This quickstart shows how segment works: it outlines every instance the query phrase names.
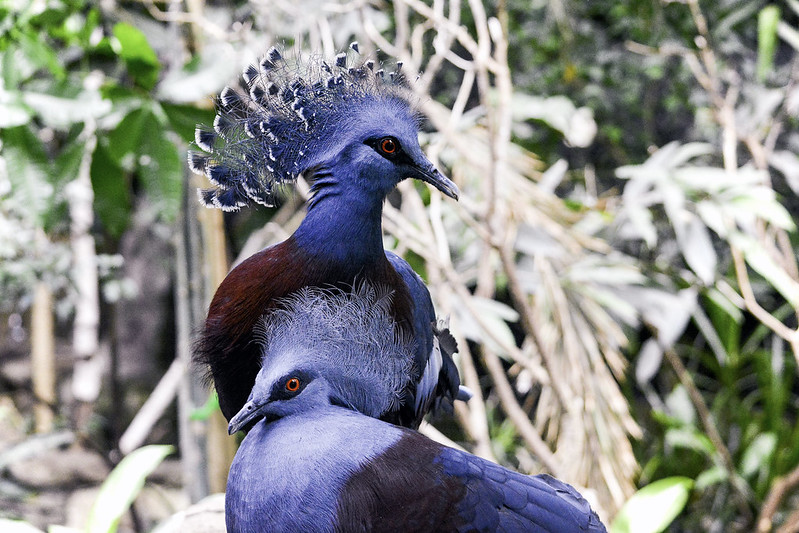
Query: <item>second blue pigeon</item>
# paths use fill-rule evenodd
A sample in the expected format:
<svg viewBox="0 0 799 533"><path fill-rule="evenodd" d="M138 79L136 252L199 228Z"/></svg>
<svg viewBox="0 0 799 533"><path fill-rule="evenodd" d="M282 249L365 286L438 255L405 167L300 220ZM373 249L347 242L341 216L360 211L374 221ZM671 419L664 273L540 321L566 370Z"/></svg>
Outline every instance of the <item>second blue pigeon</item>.
<svg viewBox="0 0 799 533"><path fill-rule="evenodd" d="M262 327L263 363L248 401L230 423L230 432L252 425L231 466L226 493L226 522L229 533L365 531L372 532L542 532L557 533L602 532L606 530L585 499L570 486L547 475L529 476L520 474L473 455L438 444L419 433L368 416L383 411L392 397L402 402L403 386L395 377L402 373L407 360L402 356L413 339L393 334L389 312L391 294L362 285L354 294L336 294L307 290L294 296L285 311L270 313Z"/></svg>

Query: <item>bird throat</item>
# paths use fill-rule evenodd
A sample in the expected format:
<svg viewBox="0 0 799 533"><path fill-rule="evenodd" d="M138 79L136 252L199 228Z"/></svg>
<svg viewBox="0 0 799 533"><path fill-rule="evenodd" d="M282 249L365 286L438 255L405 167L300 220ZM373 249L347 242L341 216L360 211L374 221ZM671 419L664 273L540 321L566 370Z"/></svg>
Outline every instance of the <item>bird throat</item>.
<svg viewBox="0 0 799 533"><path fill-rule="evenodd" d="M340 268L359 270L376 262L385 260L385 253L383 247L381 222L382 210L382 199L350 198L344 195L338 195L313 204L310 208L306 216L294 235L297 244L303 252L319 260L334 263Z"/></svg>

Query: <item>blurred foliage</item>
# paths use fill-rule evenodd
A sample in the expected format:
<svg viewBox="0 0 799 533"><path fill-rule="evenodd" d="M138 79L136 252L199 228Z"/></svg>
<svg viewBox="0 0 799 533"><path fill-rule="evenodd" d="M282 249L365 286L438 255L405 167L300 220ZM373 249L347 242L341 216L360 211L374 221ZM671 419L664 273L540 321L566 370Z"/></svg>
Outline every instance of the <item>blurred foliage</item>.
<svg viewBox="0 0 799 533"><path fill-rule="evenodd" d="M799 333L799 280L794 213L799 209L799 3L762 1L680 2L510 0L482 5L505 28L513 96L506 103L499 87L461 84L466 75L451 55L435 73L428 90L433 101L462 111L437 123L457 130L447 136L434 132L422 136L466 193L459 206L442 205L423 188L402 191L402 212L389 211L388 238L435 289L439 310L449 310L474 353L492 446L488 452L517 467L540 468L500 396L488 363L495 354L510 377L513 397L572 471L599 470L578 480L598 492L608 514L620 507L613 531L643 531L634 525L651 518L648 531L672 530L752 531L778 480L799 468ZM27 309L36 280L48 281L66 311L70 307L69 182L88 171L95 196L95 236L108 254L130 226L135 206L144 201L157 220L171 224L180 213L185 153L196 123L211 123L210 99L275 38L339 51L352 37L366 42L364 24L391 43L407 19L420 28L439 28L411 2L372 3L325 12L299 2L295 11L266 2L209 4L206 21L191 28L206 34L204 47L138 3L111 7L82 0L8 1L0 6L0 282L2 312ZM510 141L495 185L503 231L511 236L513 265L505 265L489 242L498 221L481 219L492 199L485 186L491 171L478 164L498 156L489 148L503 104L510 116ZM597 411L579 411L578 422L594 428L579 435L599 449L595 456L569 441L573 413L557 402L547 375L565 383ZM227 216L231 242L242 248L275 211ZM444 228L450 264L436 265L437 248L395 230L400 221L428 236ZM424 31L408 45L413 59L434 57L445 32ZM799 493L793 485L767 518L786 528L794 521ZM544 344L563 368L547 368L549 361L534 349L524 320L530 311L544 330ZM479 34L481 19L464 7L458 22L471 35ZM607 460L625 458L617 438L632 448L639 470ZM517 280L531 307L525 310L512 294ZM434 222L409 216L417 200ZM462 41L451 52L473 61ZM486 292L480 273L487 263L491 288ZM450 278L455 274L467 290L459 293ZM640 489L633 496L624 484L634 481Z"/></svg>
<svg viewBox="0 0 799 533"><path fill-rule="evenodd" d="M2 153L0 214L5 229L0 237L0 248L4 261L0 271L0 289L15 298L4 299L4 307L28 307L31 279L42 278L49 282L69 307L69 248L63 244L69 234L68 211L70 183L81 172L89 172L94 193L97 221L96 234L105 250L113 252L116 243L130 223L135 197L142 193L162 221L171 222L177 216L181 199L184 143L194 136L185 124L209 121L210 112L156 97L155 89L162 66L143 31L125 22L110 23L111 18L92 2L73 0L38 2L10 1L0 6L0 68L3 74L0 89L0 127L2 131Z"/></svg>
<svg viewBox="0 0 799 533"><path fill-rule="evenodd" d="M122 459L111 472L102 485L88 517L86 529L87 533L113 533L117 531L119 521L134 501L144 485L146 477L169 455L174 452L174 447L166 445L149 445L134 450Z"/></svg>

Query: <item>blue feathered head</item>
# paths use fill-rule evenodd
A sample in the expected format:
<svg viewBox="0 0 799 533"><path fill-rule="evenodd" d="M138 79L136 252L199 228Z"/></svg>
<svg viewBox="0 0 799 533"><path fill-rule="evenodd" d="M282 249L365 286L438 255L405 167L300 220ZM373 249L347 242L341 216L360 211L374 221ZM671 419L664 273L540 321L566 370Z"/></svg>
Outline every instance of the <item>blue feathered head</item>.
<svg viewBox="0 0 799 533"><path fill-rule="evenodd" d="M287 376L296 376L303 381L302 386L311 381L325 382L329 388L323 398L373 417L379 417L397 408L404 401L411 381L418 374L414 366L415 343L411 337L397 334L390 311L392 293L384 288L370 285L364 282L354 287L351 292L313 287L305 287L283 301L283 307L269 312L256 329L256 336L263 348L262 366L247 404L230 422L230 432L234 433L251 422L258 414L254 406L263 407L267 401L278 404L268 409L304 409L302 400L287 406L274 397L275 384L280 388Z"/></svg>
<svg viewBox="0 0 799 533"><path fill-rule="evenodd" d="M204 152L189 152L189 164L193 171L206 175L214 187L199 190L199 198L205 206L234 211L251 202L272 206L282 185L295 181L298 175L329 159L334 151L343 149L336 141L365 121L401 123L406 135L416 144L417 119L399 63L395 72L386 73L371 60L356 63L349 60L347 53L340 53L331 63L317 57L304 61L288 61L277 47L272 47L260 62L245 69L240 89L226 87L217 98L217 114L212 128L197 127L195 143ZM434 184L451 196L457 196L457 188L425 160L414 176ZM359 50L356 42L350 46L355 56ZM386 138L376 136L374 142L380 142Z"/></svg>

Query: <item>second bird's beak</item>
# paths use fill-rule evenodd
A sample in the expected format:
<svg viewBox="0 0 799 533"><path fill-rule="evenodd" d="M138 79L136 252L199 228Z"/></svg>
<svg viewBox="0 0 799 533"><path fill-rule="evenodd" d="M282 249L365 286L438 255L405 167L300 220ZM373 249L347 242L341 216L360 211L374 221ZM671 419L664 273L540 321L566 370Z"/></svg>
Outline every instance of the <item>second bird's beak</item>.
<svg viewBox="0 0 799 533"><path fill-rule="evenodd" d="M428 163L426 166L416 165L413 166L413 173L411 177L424 181L432 185L446 195L458 201L459 194L459 190L456 184L446 177L437 169L433 165Z"/></svg>
<svg viewBox="0 0 799 533"><path fill-rule="evenodd" d="M236 415L229 421L228 432L230 436L245 428L261 415L263 405L260 405L253 401L248 401Z"/></svg>

